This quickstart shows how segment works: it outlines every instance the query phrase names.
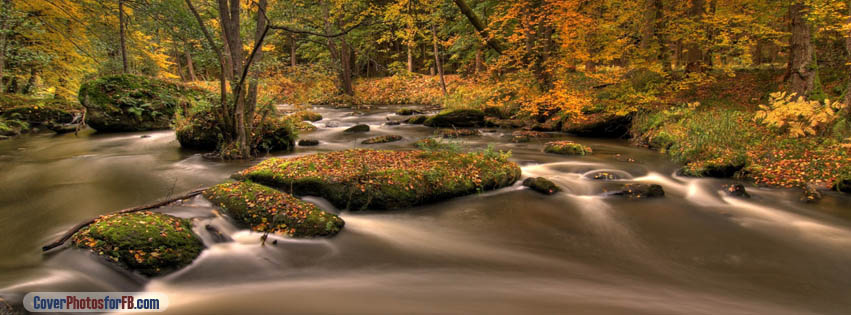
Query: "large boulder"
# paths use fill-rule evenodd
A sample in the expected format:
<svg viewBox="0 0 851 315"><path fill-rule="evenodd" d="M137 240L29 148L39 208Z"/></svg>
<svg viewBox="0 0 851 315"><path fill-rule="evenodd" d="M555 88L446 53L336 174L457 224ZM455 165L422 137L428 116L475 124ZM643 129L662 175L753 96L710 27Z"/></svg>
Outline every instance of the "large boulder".
<svg viewBox="0 0 851 315"><path fill-rule="evenodd" d="M206 108L191 112L180 115L176 118L174 126L177 139L181 147L200 150L212 151L218 149L223 140L223 133L213 112L214 108ZM288 151L294 149L297 133L293 116L281 117L274 114L265 117L255 116L255 124L259 124L255 130L261 133L261 137L254 137L258 148L267 151Z"/></svg>
<svg viewBox="0 0 851 315"><path fill-rule="evenodd" d="M424 123L425 125L430 127L445 128L450 128L454 127L459 128L485 127L485 115L483 111L472 109L462 109L460 110L455 110L445 111L429 118Z"/></svg>
<svg viewBox="0 0 851 315"><path fill-rule="evenodd" d="M207 91L183 85L179 83L141 76L125 74L102 77L96 80L85 82L81 87L78 95L80 102L86 109L86 124L101 132L143 131L169 128L177 108L188 108L193 107L198 103L209 103L214 97Z"/></svg>
<svg viewBox="0 0 851 315"><path fill-rule="evenodd" d="M446 151L402 151L349 150L316 154L286 159L280 158L268 159L255 166L233 175L235 179L249 180L287 190L299 195L317 195L326 198L337 207L358 210L367 208L380 210L404 208L507 186L519 179L521 171L517 164L507 161L507 156L502 154L468 153L457 153Z"/></svg>
<svg viewBox="0 0 851 315"><path fill-rule="evenodd" d="M344 221L336 215L323 211L313 204L302 201L290 195L262 185L250 182L234 182L217 185L205 191L204 196L222 209L238 222L247 225L254 231L288 235L294 237L309 237L332 236L338 233L344 225Z"/></svg>
<svg viewBox="0 0 851 315"><path fill-rule="evenodd" d="M619 138L628 137L632 122L633 115L618 115L606 113L595 113L591 114L585 114L580 117L572 118L564 122L562 126L562 131L574 135L586 137L611 138Z"/></svg>
<svg viewBox="0 0 851 315"><path fill-rule="evenodd" d="M200 253L204 247L199 237L193 233L190 221L169 215L147 211L133 213L106 215L99 218L93 223L74 234L72 238L73 244L77 247L90 249L94 253L110 261L147 276L155 276L179 269L191 263Z"/></svg>

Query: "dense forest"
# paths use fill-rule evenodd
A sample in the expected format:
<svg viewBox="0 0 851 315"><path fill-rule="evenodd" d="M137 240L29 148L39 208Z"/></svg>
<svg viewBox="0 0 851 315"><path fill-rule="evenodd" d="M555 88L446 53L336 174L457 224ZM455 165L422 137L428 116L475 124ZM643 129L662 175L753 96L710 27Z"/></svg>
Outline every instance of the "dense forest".
<svg viewBox="0 0 851 315"><path fill-rule="evenodd" d="M215 121L224 137L217 149L228 158L254 157L260 140L250 139L262 109L272 104L331 104L342 106L389 104L428 104L449 109L470 108L493 113L497 119L524 120L521 125L543 131L560 130L577 133L596 123L622 124L625 116L630 125L612 127L622 137L631 136L635 142L665 151L695 174L726 173L748 176L760 183L789 186L834 185L847 170L849 123L851 31L848 25L850 7L845 1L827 0L787 1L647 0L577 1L572 0L468 1L401 0L397 1L152 1L138 0L104 1L2 1L0 56L4 110L28 102L75 105L83 82L111 75L130 74L183 83L219 94L207 101L219 109ZM27 123L6 114L1 126L8 136L19 132ZM791 165L802 174L788 174Z"/></svg>

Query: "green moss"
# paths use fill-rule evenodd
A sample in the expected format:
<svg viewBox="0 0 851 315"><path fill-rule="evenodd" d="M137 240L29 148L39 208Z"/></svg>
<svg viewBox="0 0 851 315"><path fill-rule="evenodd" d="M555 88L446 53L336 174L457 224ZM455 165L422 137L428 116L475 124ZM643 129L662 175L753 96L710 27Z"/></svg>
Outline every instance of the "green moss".
<svg viewBox="0 0 851 315"><path fill-rule="evenodd" d="M446 128L442 128L435 131L438 135L444 138L457 138L473 136L479 135L481 133L476 129L462 129Z"/></svg>
<svg viewBox="0 0 851 315"><path fill-rule="evenodd" d="M396 115L404 116L408 116L417 114L421 114L422 112L418 110L407 108L402 108L396 111Z"/></svg>
<svg viewBox="0 0 851 315"><path fill-rule="evenodd" d="M191 230L191 225L188 220L164 214L144 211L125 214L106 215L99 218L93 223L75 234L72 239L75 246L90 249L95 253L111 261L148 276L154 276L176 270L189 264L199 255L203 248L202 242Z"/></svg>
<svg viewBox="0 0 851 315"><path fill-rule="evenodd" d="M379 136L375 137L362 141L362 144L377 144L393 142L399 141L403 139L403 137L398 135L386 135L384 136Z"/></svg>
<svg viewBox="0 0 851 315"><path fill-rule="evenodd" d="M101 77L96 80L86 82L81 85L78 95L80 103L87 108L86 124L100 131L139 131L169 128L172 119L176 111L181 108L190 108L201 102L209 102L217 97L206 91L183 85L179 83L147 77L126 74Z"/></svg>
<svg viewBox="0 0 851 315"><path fill-rule="evenodd" d="M290 195L271 188L250 182L234 182L217 185L204 192L204 196L220 207L240 223L248 225L253 231L283 234L295 237L309 237L332 236L338 233L344 226L344 221L336 215L325 212L313 204L301 201Z"/></svg>
<svg viewBox="0 0 851 315"><path fill-rule="evenodd" d="M592 148L570 141L555 141L546 143L544 151L548 153L552 153L566 155L588 155L592 153Z"/></svg>
<svg viewBox="0 0 851 315"><path fill-rule="evenodd" d="M414 116L410 118L406 121L409 124L423 124L428 118L428 116L420 115L416 116Z"/></svg>
<svg viewBox="0 0 851 315"><path fill-rule="evenodd" d="M207 108L187 110L188 115L180 114L176 116L174 127L177 139L181 147L202 150L216 150L224 142L223 133L214 113L219 107L207 107ZM257 149L263 151L289 151L294 148L298 133L291 117L279 117L274 113L265 117L255 116L255 122L262 120L262 125L258 126L251 138Z"/></svg>
<svg viewBox="0 0 851 315"><path fill-rule="evenodd" d="M362 209L392 209L403 208L510 185L520 177L520 169L516 164L507 161L505 155L478 153L463 154L445 151L398 151L348 150L337 152L316 154L288 159L269 159L234 176L238 179L246 179L276 187L302 195L320 195L339 207L357 210Z"/></svg>
<svg viewBox="0 0 851 315"><path fill-rule="evenodd" d="M292 115L304 121L306 121L315 122L323 119L323 116L321 114L308 110L303 110L292 114Z"/></svg>

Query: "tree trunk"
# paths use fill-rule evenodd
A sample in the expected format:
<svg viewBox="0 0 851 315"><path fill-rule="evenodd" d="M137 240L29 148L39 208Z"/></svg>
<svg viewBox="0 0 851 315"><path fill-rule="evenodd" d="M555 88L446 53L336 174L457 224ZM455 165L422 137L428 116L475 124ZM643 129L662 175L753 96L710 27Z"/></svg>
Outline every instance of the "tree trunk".
<svg viewBox="0 0 851 315"><path fill-rule="evenodd" d="M27 95L31 94L34 88L36 79L37 72L36 67L30 67L30 75L26 83L22 89L22 94Z"/></svg>
<svg viewBox="0 0 851 315"><path fill-rule="evenodd" d="M2 8L0 7L0 27L0 93L4 93L4 80L5 60L7 48L7 34L6 30L9 24L9 20L11 16L11 0L3 0Z"/></svg>
<svg viewBox="0 0 851 315"><path fill-rule="evenodd" d="M188 42L189 41L185 41L185 49L184 49L188 72L190 81L197 81L197 79L194 68L194 65L191 54L191 47Z"/></svg>
<svg viewBox="0 0 851 315"><path fill-rule="evenodd" d="M290 37L290 57L291 67L295 68L297 65L296 48L296 44L295 37L294 35Z"/></svg>
<svg viewBox="0 0 851 315"><path fill-rule="evenodd" d="M846 84L846 88L844 98L844 103L848 105L847 111L851 111L851 77L850 75ZM851 30L849 30L845 38L845 47L847 55L847 64L851 66ZM847 3L848 11L848 18L846 22L851 25L851 3ZM848 74L851 74L851 70L850 68Z"/></svg>
<svg viewBox="0 0 851 315"><path fill-rule="evenodd" d="M467 5L465 1L461 0L454 0L454 2L460 10L474 27L478 32L482 38L486 41L487 45L501 55L504 49L501 43L497 39L491 38L485 26L478 17L472 9Z"/></svg>
<svg viewBox="0 0 851 315"><path fill-rule="evenodd" d="M246 100L247 130L253 130L253 118L257 103L257 99L259 82L259 71L252 71L250 76ZM255 46L259 45L265 35L266 25L267 22L263 15L258 13L257 17L254 42ZM259 62L263 56L262 46L254 54L245 66L249 67L253 64ZM259 11L265 12L267 7L267 0L258 0L257 5Z"/></svg>
<svg viewBox="0 0 851 315"><path fill-rule="evenodd" d="M431 26L433 38L433 43L435 62L436 68L439 75L442 91L444 96L448 96L445 79L439 51L438 39L436 33L436 29L434 25Z"/></svg>
<svg viewBox="0 0 851 315"><path fill-rule="evenodd" d="M693 39L686 43L685 48L685 60L686 72L703 72L704 68L705 68L703 51L700 42ZM705 0L692 0L691 5L688 11L688 14L697 25L701 24L705 10Z"/></svg>
<svg viewBox="0 0 851 315"><path fill-rule="evenodd" d="M122 61L122 73L128 73L128 65L126 49L125 30L125 20L123 10L123 0L118 0L118 12L120 28L120 46Z"/></svg>
<svg viewBox="0 0 851 315"><path fill-rule="evenodd" d="M480 73L482 64L482 52L481 48L477 48L475 56L474 73L478 75Z"/></svg>
<svg viewBox="0 0 851 315"><path fill-rule="evenodd" d="M235 123L236 138L234 140L238 146L239 158L249 158L251 155L251 150L248 145L247 130L247 122L251 119L246 119L246 94L239 81L244 66L243 55L243 45L240 33L240 0L218 0L218 9L224 37L230 57L230 62L231 82L230 86L233 96L235 106L233 108L233 119Z"/></svg>
<svg viewBox="0 0 851 315"><path fill-rule="evenodd" d="M804 2L799 0L792 4L789 8L791 37L790 38L790 59L788 64L786 78L789 85L789 90L799 96L808 97L813 88L816 74L816 67L814 63L814 52L811 39L810 28L806 19L806 15L809 8Z"/></svg>
<svg viewBox="0 0 851 315"><path fill-rule="evenodd" d="M351 49L344 37L341 41L340 48L341 64L342 68L341 75L342 75L341 80L343 91L346 95L354 96L353 84L352 79L352 63L351 59L352 55Z"/></svg>
<svg viewBox="0 0 851 315"><path fill-rule="evenodd" d="M413 73L414 71L413 58L413 50L411 46L409 45L407 45L407 70L409 73Z"/></svg>

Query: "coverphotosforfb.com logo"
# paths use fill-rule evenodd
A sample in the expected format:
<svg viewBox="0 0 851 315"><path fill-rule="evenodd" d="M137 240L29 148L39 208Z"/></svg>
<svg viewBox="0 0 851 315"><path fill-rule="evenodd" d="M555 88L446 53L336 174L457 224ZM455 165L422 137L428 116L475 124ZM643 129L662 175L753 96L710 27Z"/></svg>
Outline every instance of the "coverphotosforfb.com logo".
<svg viewBox="0 0 851 315"><path fill-rule="evenodd" d="M164 311L168 306L168 298L165 294L150 292L30 292L24 296L23 305L27 311L36 313L41 312L157 312Z"/></svg>

